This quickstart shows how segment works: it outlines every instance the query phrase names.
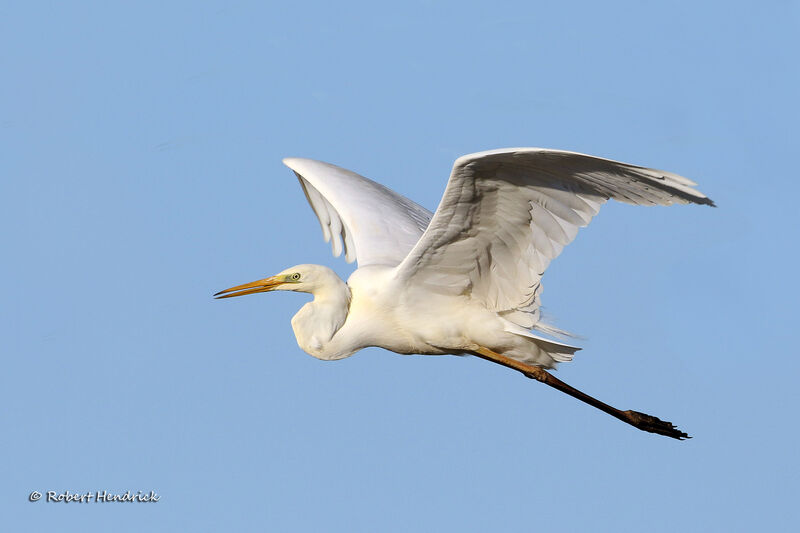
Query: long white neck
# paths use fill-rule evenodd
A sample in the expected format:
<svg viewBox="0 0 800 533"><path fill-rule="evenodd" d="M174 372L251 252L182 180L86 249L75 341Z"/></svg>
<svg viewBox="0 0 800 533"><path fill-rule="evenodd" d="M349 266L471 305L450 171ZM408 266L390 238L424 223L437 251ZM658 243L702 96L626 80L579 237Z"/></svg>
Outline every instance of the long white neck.
<svg viewBox="0 0 800 533"><path fill-rule="evenodd" d="M336 352L330 342L336 333L344 324L348 315L351 293L348 285L337 276L331 272L332 276L328 277L311 291L314 297L313 301L304 305L292 320L292 326L299 346L309 354L320 359L330 360L346 357L349 353L341 354Z"/></svg>

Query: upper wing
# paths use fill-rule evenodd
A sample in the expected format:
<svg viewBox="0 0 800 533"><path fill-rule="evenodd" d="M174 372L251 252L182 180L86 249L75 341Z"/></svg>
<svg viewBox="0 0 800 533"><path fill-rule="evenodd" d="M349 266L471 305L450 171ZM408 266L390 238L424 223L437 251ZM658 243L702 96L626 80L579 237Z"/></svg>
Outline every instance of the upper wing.
<svg viewBox="0 0 800 533"><path fill-rule="evenodd" d="M344 248L346 261L351 262L357 259L360 266L375 264L395 266L404 259L423 233L433 214L417 204L385 187L353 172L324 162L300 158L286 158L282 162L295 172L311 206L320 221L325 241L332 241L333 254L338 257Z"/></svg>
<svg viewBox="0 0 800 533"><path fill-rule="evenodd" d="M518 325L528 328L533 327L538 320L541 277L549 264L576 235L579 228L587 225L605 201L610 198L637 205L662 205L694 203L714 205L712 201L692 187L694 183L679 175L571 152L531 148L486 151L464 156L456 160L441 203L423 236L397 268L397 276L422 284L432 291L470 295Z"/></svg>

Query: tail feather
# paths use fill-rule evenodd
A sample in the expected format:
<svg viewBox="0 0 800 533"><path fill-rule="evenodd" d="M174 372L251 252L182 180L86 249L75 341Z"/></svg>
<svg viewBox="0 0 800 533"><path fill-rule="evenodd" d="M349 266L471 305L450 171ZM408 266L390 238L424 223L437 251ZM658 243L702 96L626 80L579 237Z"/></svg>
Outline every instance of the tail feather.
<svg viewBox="0 0 800 533"><path fill-rule="evenodd" d="M571 338L580 339L580 335L575 334L561 329L553 325L542 322L538 322L533 325L533 330L534 329L548 335L563 339Z"/></svg>
<svg viewBox="0 0 800 533"><path fill-rule="evenodd" d="M567 362L572 360L575 353L582 348L575 346L541 337L513 323L509 322L505 324L505 331L521 336L531 341L527 348L524 352L514 353L517 351L507 352L503 354L508 356L527 363L548 368L553 368L560 362ZM556 328L551 328L555 331L561 331Z"/></svg>

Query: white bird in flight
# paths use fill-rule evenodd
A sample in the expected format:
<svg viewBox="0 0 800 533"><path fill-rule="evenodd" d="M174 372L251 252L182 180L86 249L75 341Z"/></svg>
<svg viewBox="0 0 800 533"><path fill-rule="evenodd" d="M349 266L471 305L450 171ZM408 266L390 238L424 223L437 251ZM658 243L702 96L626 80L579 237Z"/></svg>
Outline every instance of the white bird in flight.
<svg viewBox="0 0 800 533"><path fill-rule="evenodd" d="M592 405L642 430L681 439L689 437L670 423L644 413L618 410L564 383L545 370L572 359L578 347L545 338L531 330L547 334L562 332L540 321L541 277L549 264L610 198L635 205L715 204L692 186L696 184L680 175L567 151L533 148L511 148L474 153L456 159L439 208L433 213L378 183L336 165L299 157L282 160L295 173L328 241L332 241L334 257L344 252L347 262L358 261L358 267L345 283L329 267L307 264L294 266L270 277L224 290L214 295L221 298L278 290L312 293L314 300L304 305L291 321L299 347L321 360L341 360L370 345L402 354L471 354L511 368Z"/></svg>

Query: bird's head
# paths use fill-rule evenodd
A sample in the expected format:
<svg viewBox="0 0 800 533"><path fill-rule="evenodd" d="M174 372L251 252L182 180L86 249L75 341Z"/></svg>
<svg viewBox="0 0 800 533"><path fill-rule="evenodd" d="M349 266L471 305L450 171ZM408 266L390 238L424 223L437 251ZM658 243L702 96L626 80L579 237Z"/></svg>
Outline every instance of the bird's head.
<svg viewBox="0 0 800 533"><path fill-rule="evenodd" d="M313 293L329 284L334 280L341 283L340 278L330 268L319 265L303 264L291 267L273 276L263 279L229 288L219 292L213 296L219 299L277 290Z"/></svg>

